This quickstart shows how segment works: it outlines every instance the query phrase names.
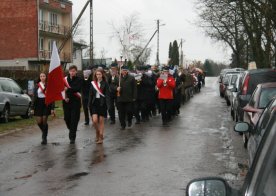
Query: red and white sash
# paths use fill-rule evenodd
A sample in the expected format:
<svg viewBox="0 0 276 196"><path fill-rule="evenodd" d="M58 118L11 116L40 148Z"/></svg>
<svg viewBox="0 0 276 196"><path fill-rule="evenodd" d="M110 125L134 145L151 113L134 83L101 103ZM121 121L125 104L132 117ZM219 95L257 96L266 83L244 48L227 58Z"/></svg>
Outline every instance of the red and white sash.
<svg viewBox="0 0 276 196"><path fill-rule="evenodd" d="M46 91L45 93L46 88L45 90L45 86L41 81L40 83L39 81L38 86L42 93L46 96Z"/></svg>
<svg viewBox="0 0 276 196"><path fill-rule="evenodd" d="M67 80L67 75L64 79L64 83L67 88L71 88ZM77 92L73 93L76 97L81 98L81 93ZM64 97L65 97L65 96L64 95Z"/></svg>
<svg viewBox="0 0 276 196"><path fill-rule="evenodd" d="M100 89L97 82L93 81L91 82L93 86L96 90L101 96L105 97L104 93L103 95L102 89Z"/></svg>

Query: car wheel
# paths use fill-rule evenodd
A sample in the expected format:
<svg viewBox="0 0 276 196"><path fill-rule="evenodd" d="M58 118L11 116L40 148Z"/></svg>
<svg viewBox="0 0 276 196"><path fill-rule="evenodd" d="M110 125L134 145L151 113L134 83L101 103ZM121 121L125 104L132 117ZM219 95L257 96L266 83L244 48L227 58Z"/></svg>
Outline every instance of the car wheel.
<svg viewBox="0 0 276 196"><path fill-rule="evenodd" d="M8 106L5 106L3 110L3 118L2 119L4 123L8 123L9 121L9 119L10 111Z"/></svg>
<svg viewBox="0 0 276 196"><path fill-rule="evenodd" d="M29 106L25 114L25 115L20 116L24 119L27 119L31 117L31 107L29 104Z"/></svg>
<svg viewBox="0 0 276 196"><path fill-rule="evenodd" d="M247 148L248 139L246 135L247 134L243 134L243 140L244 148Z"/></svg>

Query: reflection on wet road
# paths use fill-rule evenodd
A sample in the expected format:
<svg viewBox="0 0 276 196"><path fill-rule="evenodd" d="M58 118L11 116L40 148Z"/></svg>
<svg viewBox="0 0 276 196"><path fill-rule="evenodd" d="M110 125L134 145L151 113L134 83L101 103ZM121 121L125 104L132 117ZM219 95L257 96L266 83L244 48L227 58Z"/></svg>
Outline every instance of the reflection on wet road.
<svg viewBox="0 0 276 196"><path fill-rule="evenodd" d="M208 78L205 86L200 94L196 94L189 102L182 106L180 115L173 120L168 127L163 127L160 116L154 117L148 122L139 125L135 125L125 130L121 130L118 124L112 126L106 123L106 133L103 145L96 145L94 141L95 134L92 126L84 127L80 122L76 143L69 145L68 134L64 123L61 119L59 125L50 126L48 146L40 146L40 133L36 127L9 135L0 138L0 195L41 195L87 195L104 196L113 195L117 196L140 195L184 195L186 185L192 178L207 176L220 176L228 179L230 183L237 187L241 186L245 171L242 166L246 161L247 155L242 146L241 137L232 131L233 123L230 117L230 113L224 100L218 96L216 78Z"/></svg>

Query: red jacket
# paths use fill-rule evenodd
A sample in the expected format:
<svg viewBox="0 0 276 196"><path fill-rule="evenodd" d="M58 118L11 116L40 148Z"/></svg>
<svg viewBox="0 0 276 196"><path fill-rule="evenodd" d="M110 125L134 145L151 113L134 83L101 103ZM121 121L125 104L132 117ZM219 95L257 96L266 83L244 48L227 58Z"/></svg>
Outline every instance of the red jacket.
<svg viewBox="0 0 276 196"><path fill-rule="evenodd" d="M163 79L159 78L158 78L157 82L157 86L159 89L159 94L158 98L161 99L173 99L173 91L175 87L175 81L173 77L169 75L167 80L167 84L168 85L164 86Z"/></svg>

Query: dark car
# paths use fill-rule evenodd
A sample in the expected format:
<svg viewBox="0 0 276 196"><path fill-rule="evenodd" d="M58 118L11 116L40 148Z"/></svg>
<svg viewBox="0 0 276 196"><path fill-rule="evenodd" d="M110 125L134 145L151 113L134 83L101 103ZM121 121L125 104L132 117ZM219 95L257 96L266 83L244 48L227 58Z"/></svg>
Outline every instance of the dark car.
<svg viewBox="0 0 276 196"><path fill-rule="evenodd" d="M251 165L258 146L260 142L266 128L267 124L267 123L276 111L276 98L274 98L270 103L264 110L258 121L255 126L253 126L249 124L249 128L247 133L251 134L250 135L247 146L249 155L249 164ZM243 134L246 135L248 134Z"/></svg>
<svg viewBox="0 0 276 196"><path fill-rule="evenodd" d="M256 69L254 70L248 70L244 72L241 82L239 92L238 90L237 103L237 113L238 121L243 121L244 114L243 109L249 101L251 97L251 96L258 84L272 82L276 82L276 69Z"/></svg>
<svg viewBox="0 0 276 196"><path fill-rule="evenodd" d="M257 86L249 101L249 103L243 108L244 112L244 122L247 122L251 127L255 127L258 121L260 116L264 109L270 101L274 97L276 96L276 82L272 82L274 83L265 83L257 85ZM243 140L245 149L247 146L248 139L250 136L249 131L247 134L243 134Z"/></svg>
<svg viewBox="0 0 276 196"><path fill-rule="evenodd" d="M31 98L26 94L23 91L19 86L14 80L8 78L0 77L0 117L4 123L9 121L9 117L14 116L20 116L23 118L29 118L31 115Z"/></svg>
<svg viewBox="0 0 276 196"><path fill-rule="evenodd" d="M192 180L192 181L188 183L186 190L186 196L201 196L205 195L212 196L274 196L276 193L276 147L275 143L276 139L276 114L275 99L274 104L270 105L269 109L271 112L269 118L263 117L265 118L265 122L261 132L262 134L254 159L251 166L250 166L244 182L243 186L241 190L236 190L230 187L230 185L224 179L216 177L209 177ZM244 122L236 123L235 130L239 132L245 132L249 131L250 124Z"/></svg>
<svg viewBox="0 0 276 196"><path fill-rule="evenodd" d="M240 83L240 81L242 78L242 72L241 74L233 76L236 82L230 87L229 86L230 93L229 97L230 103L230 108L231 106L230 111L231 115L234 121L238 122L237 111L237 107L238 103L237 99L238 91Z"/></svg>

